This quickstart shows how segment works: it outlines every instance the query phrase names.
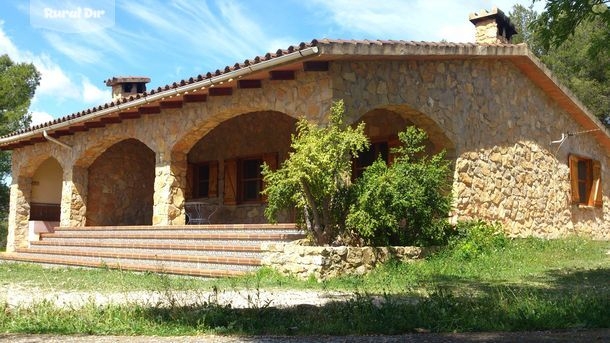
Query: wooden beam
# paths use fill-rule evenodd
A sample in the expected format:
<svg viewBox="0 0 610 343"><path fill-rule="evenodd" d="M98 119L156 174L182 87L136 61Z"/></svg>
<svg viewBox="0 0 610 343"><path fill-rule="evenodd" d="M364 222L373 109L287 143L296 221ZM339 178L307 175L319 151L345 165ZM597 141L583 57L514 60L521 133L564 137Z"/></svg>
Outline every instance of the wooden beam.
<svg viewBox="0 0 610 343"><path fill-rule="evenodd" d="M91 128L100 128L105 126L105 124L101 122L97 121L92 121L94 122L87 122L83 125L86 125L84 126L90 129Z"/></svg>
<svg viewBox="0 0 610 343"><path fill-rule="evenodd" d="M119 118L122 120L134 119L142 117L138 109L137 113L136 111L122 112L119 113Z"/></svg>
<svg viewBox="0 0 610 343"><path fill-rule="evenodd" d="M40 142L44 142L47 140L43 137L34 137L27 141L31 144L40 143Z"/></svg>
<svg viewBox="0 0 610 343"><path fill-rule="evenodd" d="M215 87L209 89L209 95L212 96L228 96L232 95L232 88L215 88Z"/></svg>
<svg viewBox="0 0 610 343"><path fill-rule="evenodd" d="M303 65L304 71L309 72L315 72L328 71L329 69L329 62L327 61L305 61L307 62L303 62Z"/></svg>
<svg viewBox="0 0 610 343"><path fill-rule="evenodd" d="M138 109L138 113L143 115L144 114L156 114L161 113L161 107L159 106L155 106L151 107L141 107Z"/></svg>
<svg viewBox="0 0 610 343"><path fill-rule="evenodd" d="M88 131L88 128L86 126L82 125L77 125L73 126L70 126L68 130L73 133L78 132L83 132Z"/></svg>
<svg viewBox="0 0 610 343"><path fill-rule="evenodd" d="M63 129L61 130L57 130L52 133L51 136L55 138L59 138L59 137L72 135L75 134L68 129Z"/></svg>
<svg viewBox="0 0 610 343"><path fill-rule="evenodd" d="M238 87L241 89L247 89L262 88L262 84L261 80L238 80Z"/></svg>
<svg viewBox="0 0 610 343"><path fill-rule="evenodd" d="M173 109L182 108L183 102L180 100L172 100L170 101L161 101L160 104L160 108L163 109Z"/></svg>
<svg viewBox="0 0 610 343"><path fill-rule="evenodd" d="M105 124L121 123L122 122L121 118L117 117L104 117L100 119L101 122Z"/></svg>
<svg viewBox="0 0 610 343"><path fill-rule="evenodd" d="M277 70L275 71L270 71L270 80L295 80L295 73L296 72L287 70L288 71Z"/></svg>
<svg viewBox="0 0 610 343"><path fill-rule="evenodd" d="M207 94L187 94L183 96L183 102L186 103L204 102L207 101Z"/></svg>

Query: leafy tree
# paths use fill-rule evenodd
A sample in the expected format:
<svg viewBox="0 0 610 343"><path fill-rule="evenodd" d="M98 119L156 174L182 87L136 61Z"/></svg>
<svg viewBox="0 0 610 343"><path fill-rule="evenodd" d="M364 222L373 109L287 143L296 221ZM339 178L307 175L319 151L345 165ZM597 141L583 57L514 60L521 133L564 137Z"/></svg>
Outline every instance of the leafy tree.
<svg viewBox="0 0 610 343"><path fill-rule="evenodd" d="M15 63L6 55L0 55L0 135L4 135L16 130L27 127L30 123L31 117L28 112L30 102L40 81L40 75L33 65L28 63ZM4 182L0 182L0 216L5 217L8 211L8 187ZM5 181L10 172L10 153L6 152L0 152L0 178Z"/></svg>
<svg viewBox="0 0 610 343"><path fill-rule="evenodd" d="M402 146L394 150L397 155L392 165L388 166L383 160L379 159L366 169L362 177L356 181L354 188L355 202L351 205L347 219L347 227L357 232L368 244L379 245L398 244L402 245L439 243L443 240L448 224L447 220L452 201L450 177L451 173L450 162L446 159L444 152L429 157L424 153L427 134L422 130L409 126L404 132L398 133Z"/></svg>
<svg viewBox="0 0 610 343"><path fill-rule="evenodd" d="M513 42L517 43L526 42L531 49L564 85L570 88L589 110L607 125L610 125L610 53L609 44L603 49L592 55L589 51L596 50L596 44L610 33L610 23L606 22L599 17L594 17L590 20L580 22L571 35L567 37L564 43L557 47L545 45L542 28L537 24L542 16L535 12L532 7L526 8L520 5L515 5L509 15L512 22L514 22L519 33L513 37Z"/></svg>
<svg viewBox="0 0 610 343"><path fill-rule="evenodd" d="M540 40L545 49L560 47L572 36L583 23L600 22L605 29L601 34L591 37L591 41L587 51L590 57L594 57L606 50L607 53L610 43L610 10L609 8L610 0L547 0L544 11L540 15L533 23L537 31L540 36Z"/></svg>
<svg viewBox="0 0 610 343"><path fill-rule="evenodd" d="M295 208L302 214L302 218L317 244L323 245L331 243L335 239L342 229L349 192L352 157L365 149L369 144L364 131L364 123L353 128L343 122L345 108L342 100L333 104L330 110L330 121L327 126L321 127L302 119L297 123L297 133L292 136L291 153L278 170L272 172L267 165L263 166L264 181L266 185L264 192L268 197L268 205L264 213L270 222L276 222L279 210Z"/></svg>

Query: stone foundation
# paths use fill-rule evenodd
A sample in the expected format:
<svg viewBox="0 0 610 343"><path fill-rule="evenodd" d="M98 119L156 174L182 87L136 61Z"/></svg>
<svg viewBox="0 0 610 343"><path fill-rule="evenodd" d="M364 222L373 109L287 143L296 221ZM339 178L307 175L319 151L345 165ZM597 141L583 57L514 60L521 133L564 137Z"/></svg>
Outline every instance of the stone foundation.
<svg viewBox="0 0 610 343"><path fill-rule="evenodd" d="M282 274L295 276L301 279L307 279L312 276L320 281L343 275L362 275L368 273L376 267L391 260L395 260L403 262L411 262L424 257L435 249L408 246L386 247L323 247L305 246L294 243L269 243L262 246L266 253L262 260L262 265L274 268Z"/></svg>

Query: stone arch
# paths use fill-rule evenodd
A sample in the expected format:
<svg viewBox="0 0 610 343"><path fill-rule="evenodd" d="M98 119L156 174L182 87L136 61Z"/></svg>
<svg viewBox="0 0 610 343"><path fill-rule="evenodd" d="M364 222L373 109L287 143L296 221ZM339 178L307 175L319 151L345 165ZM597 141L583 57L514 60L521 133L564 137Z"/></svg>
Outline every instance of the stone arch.
<svg viewBox="0 0 610 343"><path fill-rule="evenodd" d="M154 146L149 141L151 137L141 137L141 135L132 135L128 133L109 137L103 136L98 139L91 139L85 145L72 148L75 149L79 149L73 152L74 160L73 166L77 168L87 168L101 155L114 145L130 139L137 141L145 145L149 149L154 152L157 152Z"/></svg>
<svg viewBox="0 0 610 343"><path fill-rule="evenodd" d="M249 186L262 187L262 183L244 183L240 181L246 170L245 163L256 164L255 170L263 162L276 166L288 157L291 135L295 132L297 119L293 116L279 111L267 110L265 111L253 111L231 116L208 131L195 142L186 155L187 165L187 173L184 194L187 200L201 200L222 205L214 216L214 223L254 223L267 222L263 214L264 204L259 196L260 189L249 192ZM201 175L210 175L210 171L215 176L202 179ZM249 199L254 194L255 199Z"/></svg>
<svg viewBox="0 0 610 343"><path fill-rule="evenodd" d="M87 166L86 226L128 225L152 225L153 209L153 201L155 174L155 152L142 142L136 139L130 138L115 143L108 147ZM88 159L81 159L82 164Z"/></svg>
<svg viewBox="0 0 610 343"><path fill-rule="evenodd" d="M439 153L442 149L446 151L448 159L454 161L457 155L455 139L449 131L444 129L439 123L431 117L405 104L398 104L394 105L387 105L375 107L359 112L359 116L351 119L352 122L359 122L363 121L370 124L374 123L374 126L367 125L366 131L368 136L373 138L377 136L384 137L390 136L402 131L408 126L413 125L426 131L428 135L427 149L428 153Z"/></svg>
<svg viewBox="0 0 610 343"><path fill-rule="evenodd" d="M42 221L59 222L60 220L63 179L63 173L64 169L57 159L53 157L49 157L38 165L31 178L31 193L29 199L30 211L29 220Z"/></svg>

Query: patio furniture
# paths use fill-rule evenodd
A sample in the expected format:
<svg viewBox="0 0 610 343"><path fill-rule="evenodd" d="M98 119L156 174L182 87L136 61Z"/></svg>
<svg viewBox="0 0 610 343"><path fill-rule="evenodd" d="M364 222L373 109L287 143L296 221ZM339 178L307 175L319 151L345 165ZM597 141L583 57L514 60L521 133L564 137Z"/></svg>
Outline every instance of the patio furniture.
<svg viewBox="0 0 610 343"><path fill-rule="evenodd" d="M211 224L211 217L219 210L219 205L217 204L201 201L187 201L185 204L185 210L187 218L187 224L192 225L207 224Z"/></svg>

